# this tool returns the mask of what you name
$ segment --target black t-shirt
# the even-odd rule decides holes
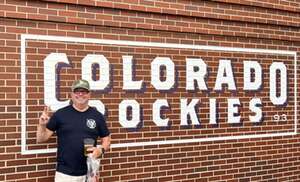
[[[56,131],[57,137],[57,171],[61,172],[65,174],[76,176],[85,175],[87,172],[86,158],[84,155],[84,146],[83,142],[84,138],[92,138],[97,140],[98,136],[103,137],[109,136],[110,133],[106,125],[103,115],[94,108],[90,107],[84,112],[79,112],[71,105],[63,108],[56,111],[52,116],[47,124],[47,128],[52,131]]]

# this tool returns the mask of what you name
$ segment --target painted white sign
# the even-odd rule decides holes
[[[138,146],[164,144],[183,143],[232,139],[266,137],[292,135],[297,133],[296,123],[297,117],[296,62],[296,52],[288,51],[257,49],[234,48],[213,46],[206,46],[179,44],[158,43],[94,39],[86,39],[70,37],[31,35],[26,34],[21,36],[22,100],[22,153],[25,154],[50,152],[55,150],[27,150],[26,145],[26,41],[33,40],[37,40],[67,42],[92,43],[107,45],[119,45],[170,48],[184,49],[205,50],[224,51],[281,55],[288,55],[294,57],[295,80],[294,82],[295,124],[293,132],[278,132],[270,134],[264,134],[218,137],[178,140],[166,140],[151,142],[128,143],[114,144],[111,147]],[[259,62],[250,60],[243,60],[243,90],[249,92],[254,92],[259,90],[263,83],[269,83],[269,93],[268,98],[271,103],[276,106],[282,106],[287,103],[288,97],[287,66],[282,61],[275,61],[271,63],[268,72],[269,78],[262,78],[263,73],[262,68]],[[186,76],[185,89],[188,91],[194,91],[198,89],[202,91],[206,91],[210,89],[214,91],[222,91],[225,87],[232,92],[237,91],[236,81],[233,71],[231,60],[227,59],[220,59],[218,63],[217,75],[215,79],[213,88],[208,88],[206,81],[208,73],[208,67],[203,58],[185,58],[185,65]],[[103,54],[87,54],[81,61],[81,72],[82,78],[89,81],[92,90],[106,90],[111,82],[110,78],[110,62]],[[44,102],[54,111],[69,104],[69,100],[61,101],[56,98],[56,73],[57,65],[61,63],[70,64],[68,57],[65,53],[51,53],[43,60],[44,66]],[[176,70],[175,65],[170,57],[155,57],[151,63],[151,82],[152,87],[159,91],[170,91],[176,84]],[[141,109],[140,104],[135,100],[124,99],[119,105],[119,124],[124,128],[137,128],[141,121],[140,115]],[[197,125],[201,125],[201,119],[197,118],[196,107],[199,103],[199,99],[195,98],[190,99],[186,98],[180,98],[180,126]],[[134,68],[132,55],[122,55],[123,77],[123,82],[122,89],[139,91],[143,88],[144,80],[134,80],[133,76]],[[152,111],[153,123],[158,127],[164,127],[168,126],[169,118],[161,118],[161,109],[170,107],[167,99],[157,99],[152,106]],[[241,123],[241,117],[239,111],[241,104],[239,98],[231,97],[227,99],[227,123],[233,124],[237,124]],[[248,116],[250,122],[255,123],[261,122],[263,115],[261,98],[254,97],[249,100],[249,108],[252,114]],[[213,125],[217,123],[217,98],[209,98],[209,124]],[[105,113],[105,105],[99,100],[91,100],[90,105],[95,106],[100,112]],[[93,75],[91,67],[95,64],[99,65],[99,80],[92,79]],[[160,79],[162,68],[165,70],[165,80]],[[127,111],[130,107],[132,113],[129,120],[127,116]],[[279,80],[281,84],[276,84]],[[194,87],[197,83],[198,87]]]

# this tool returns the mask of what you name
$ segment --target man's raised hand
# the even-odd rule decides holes
[[[42,125],[46,125],[48,123],[49,119],[49,114],[50,108],[47,106],[45,106],[41,116],[40,116],[39,120],[39,124]]]

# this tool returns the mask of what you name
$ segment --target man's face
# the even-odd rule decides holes
[[[87,90],[82,88],[78,88],[74,90],[71,95],[73,103],[76,104],[81,104],[79,105],[88,104],[88,102],[90,98],[90,92]]]

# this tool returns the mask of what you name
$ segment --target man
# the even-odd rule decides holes
[[[93,147],[88,149],[92,153],[91,155],[96,158],[100,157],[103,153],[109,149],[110,145],[110,133],[107,127],[103,115],[94,108],[89,106],[88,102],[91,96],[89,83],[85,80],[77,80],[72,84],[71,104],[63,108],[58,110],[50,117],[49,114],[49,108],[46,106],[39,120],[39,123],[37,131],[37,141],[42,142],[47,141],[56,131],[57,137],[57,164],[55,178],[55,182],[85,182],[87,171],[86,157],[84,154],[84,146],[83,142],[85,138],[92,138],[96,142],[98,137],[101,137],[102,148]]]

